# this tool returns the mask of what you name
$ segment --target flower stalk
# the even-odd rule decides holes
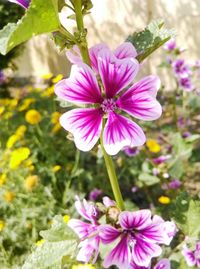
[[[87,44],[86,37],[86,31],[84,27],[83,17],[82,10],[82,1],[80,0],[75,0],[74,3],[74,7],[76,18],[77,27],[80,35],[79,38],[80,39],[78,43],[77,41],[77,44],[80,50],[83,61],[87,64],[90,65],[90,61]]]
[[[100,138],[101,142],[101,146],[103,153],[107,171],[110,181],[112,189],[117,205],[120,209],[120,210],[124,210],[125,208],[122,196],[118,182],[112,157],[107,154],[104,148],[102,140],[102,137]],[[84,26],[82,11],[82,4],[81,0],[75,0],[74,2],[74,6],[76,17],[77,27],[80,33],[82,33],[85,31]],[[80,50],[83,61],[84,62],[89,65],[90,65],[90,60],[89,55],[86,38],[83,38],[85,39],[81,42],[77,44]]]

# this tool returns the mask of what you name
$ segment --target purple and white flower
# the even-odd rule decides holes
[[[186,76],[187,77],[180,77],[179,81],[178,82],[180,87],[189,92],[193,90],[194,88],[191,81],[191,78]]]
[[[160,260],[153,268],[156,269],[169,269],[171,268],[170,263],[170,261],[169,260],[165,258],[165,259]],[[146,267],[142,266],[142,267],[137,265],[133,262],[132,262],[130,267],[128,268],[131,269],[149,269],[152,267],[150,266]]]
[[[173,156],[170,155],[163,155],[158,157],[153,159],[153,162],[158,165],[163,163],[168,160]]]
[[[169,245],[172,239],[176,232],[176,227],[174,223],[169,221],[165,222],[162,218],[156,215],[152,218],[150,210],[139,210],[141,211],[131,212],[125,211],[119,214],[119,229],[109,225],[102,225],[100,229],[100,236],[103,244],[109,244],[113,242],[118,239],[117,244],[106,257],[103,263],[103,267],[107,268],[112,265],[116,265],[121,269],[125,269],[134,268],[133,265],[144,267],[148,268],[150,264],[153,257],[157,257],[161,255],[162,250],[159,244]]]
[[[74,135],[74,141],[78,149],[84,151],[88,151],[92,149],[99,139],[101,134],[105,150],[108,154],[113,155],[117,154],[123,147],[135,147],[143,145],[146,139],[142,129],[134,122],[118,113],[123,111],[138,119],[150,121],[159,118],[162,112],[162,108],[156,99],[156,95],[160,85],[160,79],[156,76],[149,76],[142,79],[135,84],[127,88],[133,80],[138,72],[139,68],[139,63],[133,57],[120,59],[115,56],[108,48],[103,48],[97,53],[93,55],[92,66],[99,73],[99,77],[98,81],[93,70],[88,66],[81,62],[72,66],[70,78],[60,81],[55,87],[55,92],[59,98],[75,104],[88,105],[90,106],[74,109],[63,114],[60,119],[60,122],[63,127]],[[118,55],[125,55],[129,53],[126,46]],[[103,124],[103,119],[107,120],[102,134]]]
[[[102,195],[102,193],[103,193],[101,189],[98,189],[96,188],[92,190],[89,194],[89,200],[95,201],[100,197],[98,196]]]
[[[83,262],[88,263],[91,259],[93,256],[93,261],[91,262],[95,263],[99,252],[100,237],[99,236],[99,225],[97,221],[98,217],[98,211],[96,207],[93,203],[89,203],[85,200],[84,199],[82,203],[78,197],[77,196],[77,201],[75,202],[75,206],[78,212],[87,222],[84,222],[80,220],[76,219],[70,219],[68,223],[69,227],[72,228],[79,237],[81,240],[78,247],[80,248],[79,252],[77,256],[77,260]]]
[[[129,42],[126,42],[117,47],[113,53],[117,59],[135,58],[137,56],[137,52],[134,46]],[[109,49],[109,48],[105,43],[102,43],[95,45],[89,49],[89,56],[91,64],[92,69],[98,74],[99,73],[98,66],[98,60],[97,56],[100,51],[105,49]],[[72,50],[68,50],[66,54],[68,59],[72,64],[76,64],[84,62],[82,60],[80,51],[77,45],[74,45]]]
[[[173,39],[171,39],[167,42],[166,43],[164,46],[164,49],[170,52],[174,51],[177,47],[177,45],[175,39],[171,38]]]
[[[132,157],[133,157],[139,154],[140,151],[138,147],[130,148],[132,147],[127,147],[123,149],[124,152],[127,156]]]
[[[179,179],[173,179],[168,185],[170,189],[179,189],[181,187],[182,183]]]
[[[7,0],[9,1],[17,4],[21,6],[26,9],[27,9],[29,5],[31,0]]]
[[[182,77],[184,78],[189,76],[191,73],[190,67],[187,65],[183,59],[179,59],[175,60],[172,64],[172,67],[174,71],[175,75],[181,78]]]
[[[197,266],[199,269],[200,267],[200,243],[199,241],[196,245],[196,246],[195,250],[191,250],[185,245],[183,248],[182,253],[186,261],[188,266],[190,267]]]

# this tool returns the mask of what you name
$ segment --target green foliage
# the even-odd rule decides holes
[[[200,217],[200,201],[191,199],[191,197],[185,192],[184,192],[180,194],[172,205],[172,211],[171,209],[172,216],[174,219],[180,230],[187,236],[191,237],[198,238],[200,234],[200,227],[199,223]]]
[[[132,36],[131,34],[127,39],[129,41],[134,45],[136,49],[138,54],[137,58],[139,62],[141,62],[151,54],[175,35],[175,34],[174,30],[170,29],[170,30],[163,28],[164,22],[163,20],[153,20],[143,31],[139,32],[135,32]]]
[[[173,153],[174,157],[169,166],[169,172],[172,177],[179,178],[182,176],[185,170],[185,165],[189,158],[191,157],[192,151],[195,145],[196,144],[192,143],[199,139],[199,137],[198,135],[194,135],[186,139],[183,139],[180,133],[177,133],[173,134],[171,139],[173,147]]]
[[[14,23],[20,18],[21,18],[24,13],[24,11],[20,6],[16,5],[14,5],[6,0],[4,1],[6,2],[0,3],[0,29],[2,29],[6,24],[10,23]],[[11,51],[5,56],[4,56],[0,54],[0,70],[1,70],[8,67],[8,66],[13,68],[15,67],[12,61],[22,50],[22,47],[18,48],[17,48]]]
[[[47,0],[43,1],[37,0],[32,0],[29,8],[24,16],[16,24],[10,23],[3,28],[0,32],[0,53],[4,55],[8,52],[13,48],[22,43],[26,41],[32,37],[44,33],[52,32],[58,30],[60,26],[58,15],[57,4],[57,0]]]
[[[67,261],[67,257],[71,258],[74,254],[77,247],[77,237],[68,226],[65,222],[61,216],[55,216],[52,226],[49,230],[43,231],[39,234],[44,237],[44,241],[41,245],[37,246],[33,252],[28,258],[22,268],[23,269],[35,269],[35,268],[39,269],[58,268],[62,268],[63,261],[63,257],[65,257],[65,262]]]

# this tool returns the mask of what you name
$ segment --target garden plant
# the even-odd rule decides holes
[[[13,86],[13,82],[2,73],[1,89],[7,88],[0,97],[0,165],[0,192],[1,196],[0,215],[0,244],[1,248],[0,261],[3,268],[42,269],[62,269],[66,268],[79,269],[109,268],[130,269],[173,269],[200,268],[200,202],[199,198],[200,152],[199,118],[200,96],[199,88],[200,70],[200,61],[187,62],[184,58],[186,49],[178,46],[175,31],[166,29],[161,19],[150,22],[142,31],[131,33],[122,44],[116,44],[116,48],[112,51],[108,44],[102,42],[88,47],[87,36],[91,31],[84,26],[84,17],[90,13],[93,6],[91,0],[10,0],[10,6],[18,4],[24,14],[17,22],[9,22],[0,32],[0,54],[5,55],[34,36],[47,33],[60,51],[66,50],[66,56],[72,65],[69,77],[65,78],[61,75],[48,74],[40,78],[40,85],[28,83],[22,87]],[[156,70],[164,69],[168,72],[173,90],[169,91],[157,74],[140,75],[150,55],[159,49],[164,51],[165,57]],[[70,32],[66,26],[69,20],[74,20],[76,31]],[[65,13],[66,8],[71,12],[70,16]]]

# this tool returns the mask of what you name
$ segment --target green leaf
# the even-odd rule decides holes
[[[73,231],[68,227],[67,223],[63,220],[62,216],[55,216],[53,220],[53,222],[52,226],[49,230],[41,231],[40,234],[43,238],[49,242],[55,242],[69,239],[77,239],[77,237]]]
[[[163,28],[164,22],[163,20],[154,20],[148,25],[147,26],[143,31],[134,33],[134,34],[129,36],[127,40],[128,41],[132,43],[136,49],[138,54],[137,58],[139,62],[143,61],[146,58],[151,54],[157,49],[173,37],[175,36],[175,31],[172,29],[168,30],[168,29]]]
[[[200,227],[199,223],[200,217],[200,201],[193,200],[189,197],[187,193],[184,192],[178,196],[174,205],[172,206],[174,207],[172,213],[174,219],[177,225],[182,231],[186,236],[193,237],[198,237],[200,233]]]
[[[65,241],[55,242],[46,242],[41,246],[37,247],[35,251],[30,255],[25,263],[22,268],[23,269],[46,269],[50,267],[51,268],[61,268],[63,256],[69,256],[76,251],[76,245],[77,247],[76,241],[72,240],[63,240]]]
[[[67,259],[71,259],[76,252],[77,246],[77,237],[74,232],[70,229],[61,216],[56,216],[53,220],[52,227],[48,230],[39,232],[43,236],[44,240],[43,244],[35,248],[34,252],[28,257],[25,263],[21,269],[51,269],[49,268],[61,269],[63,264]]]
[[[0,53],[4,55],[8,52],[13,48],[22,43],[28,40],[32,37],[44,33],[53,32],[59,29],[60,24],[58,16],[57,4],[57,0],[44,0],[46,1],[38,0],[32,0],[30,6],[27,11],[25,15],[15,24],[12,23],[5,26],[0,32]]]
[[[147,173],[141,173],[139,176],[138,180],[144,184],[142,185],[150,186],[156,184],[160,182],[160,179],[158,177],[151,175]]]

